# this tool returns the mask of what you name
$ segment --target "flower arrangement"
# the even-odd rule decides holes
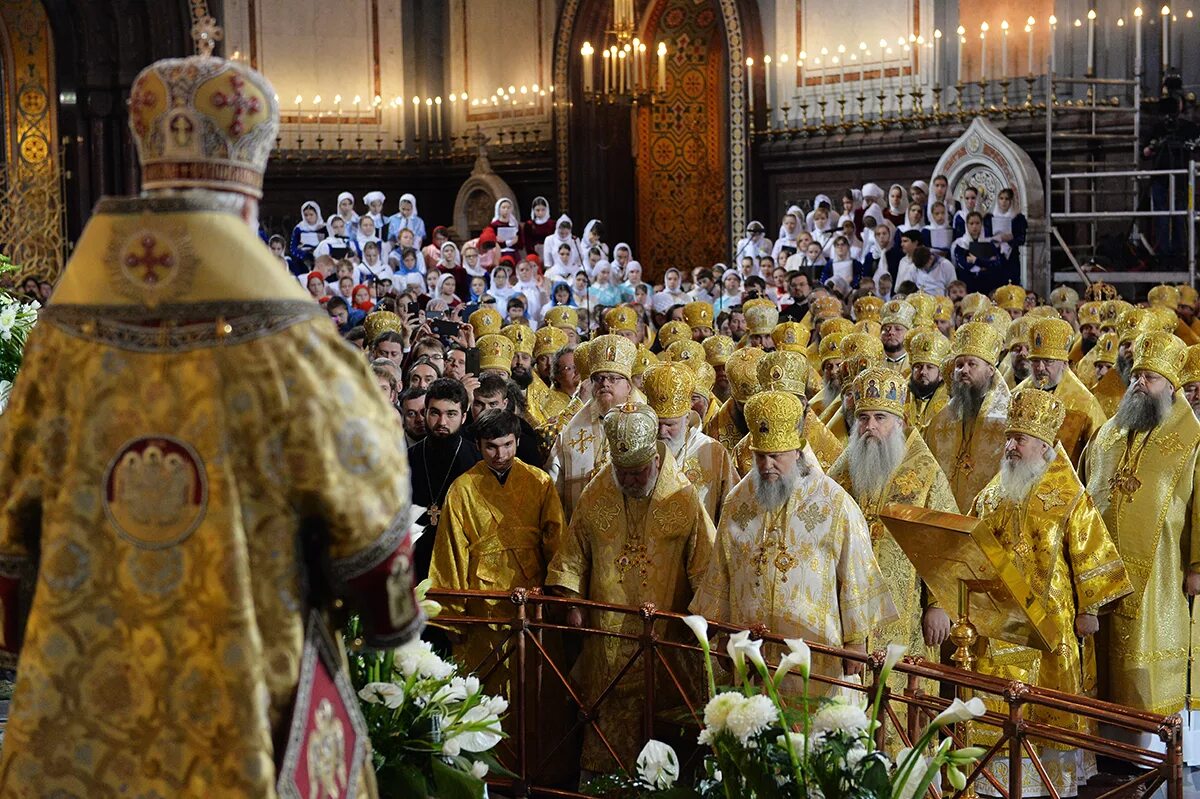
[[[748,630],[731,635],[726,649],[733,666],[735,686],[718,691],[715,684],[707,623],[701,616],[684,617],[703,649],[710,698],[704,710],[704,725],[697,742],[710,748],[694,786],[679,782],[679,760],[671,746],[651,739],[639,755],[635,776],[607,775],[587,783],[587,790],[594,795],[670,799],[776,799],[831,799],[850,796],[859,799],[909,799],[924,794],[945,766],[950,783],[958,790],[966,786],[966,770],[986,751],[976,746],[953,750],[950,736],[933,745],[942,727],[984,715],[985,707],[978,697],[966,702],[957,699],[930,723],[913,747],[900,751],[895,761],[875,747],[872,733],[878,728],[883,684],[906,650],[902,646],[889,645],[872,706],[868,709],[843,699],[814,699],[809,696],[811,653],[803,639],[787,639],[787,650],[772,675],[761,653],[762,640],[752,641]],[[785,703],[779,692],[785,678],[794,672],[801,678],[804,692],[795,706]]]
[[[349,672],[358,694],[372,744],[374,768],[382,797],[421,797],[430,796],[481,799],[486,796],[485,776],[491,771],[507,774],[490,752],[505,737],[499,721],[508,708],[507,699],[483,694],[478,677],[458,674],[458,666],[435,653],[428,642],[416,640],[391,652],[351,651]],[[424,597],[429,587],[428,579],[417,586],[417,595],[428,618],[434,619],[441,607]],[[348,639],[358,642],[361,631],[358,619],[351,619]]]
[[[0,289],[0,413],[6,407],[13,382],[20,367],[27,338],[37,319],[40,303],[34,300],[23,302],[4,289]],[[0,275],[15,272],[20,268],[6,256],[0,253]]]

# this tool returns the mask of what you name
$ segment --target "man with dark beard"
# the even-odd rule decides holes
[[[861,372],[850,387],[855,401],[856,422],[846,450],[830,470],[828,475],[847,491],[863,512],[870,532],[874,554],[886,579],[900,618],[893,623],[872,632],[867,645],[872,651],[892,642],[907,645],[910,654],[921,655],[925,646],[939,647],[949,634],[950,620],[947,613],[930,601],[913,566],[878,518],[881,507],[891,502],[951,513],[959,512],[947,478],[918,432],[905,432],[906,380],[890,368],[876,366]],[[895,690],[902,690],[907,677],[898,674]],[[925,655],[937,661],[936,651]]]
[[[1079,337],[1072,345],[1070,363],[1074,366],[1093,349],[1099,339],[1100,331],[1100,302],[1085,302],[1078,306],[1076,319],[1077,319]]]
[[[774,633],[785,637],[800,636],[811,642],[864,651],[868,634],[897,618],[895,607],[872,551],[866,520],[853,500],[835,481],[811,468],[802,454],[806,444],[800,432],[805,411],[802,401],[791,393],[766,391],[753,396],[745,405],[755,468],[735,486],[726,500],[712,561],[690,610],[704,617],[738,625],[764,624]],[[861,672],[863,665],[813,654],[812,672],[831,676]]]
[[[543,326],[535,333],[534,342],[533,358],[536,376],[549,388],[554,385],[553,376],[553,362],[556,353],[568,345],[568,338],[565,332],[555,327]]]
[[[1188,348],[1184,365],[1181,371],[1181,379],[1184,396],[1192,408],[1195,415],[1200,419],[1200,343]]]
[[[526,409],[529,420],[534,427],[541,427],[546,423],[547,419],[543,410],[549,398],[550,392],[549,387],[534,373],[535,332],[525,324],[511,324],[502,329],[500,334],[510,339],[515,347],[511,367],[511,379],[523,390],[526,400]]]
[[[1118,339],[1116,333],[1106,332],[1099,337],[1096,347],[1089,353],[1089,357],[1095,356],[1092,361],[1093,369],[1093,379],[1091,383],[1084,382],[1093,393],[1096,383],[1106,375],[1110,370],[1114,368],[1118,349]]]
[[[1099,629],[1098,613],[1132,591],[1125,566],[1093,501],[1075,473],[1062,446],[1055,443],[1066,417],[1066,406],[1056,395],[1026,387],[1014,392],[1009,406],[1002,469],[978,495],[971,512],[997,539],[1047,609],[1047,621],[1055,626],[1060,644],[1050,653],[993,639],[983,639],[978,671],[1005,679],[1027,681],[1039,687],[1079,695],[1090,689],[1096,679],[1095,650],[1090,639]],[[1055,795],[1072,796],[1089,775],[1083,774],[1077,751],[1059,744],[1039,743],[1037,756],[1051,777]],[[1062,709],[1034,708],[1029,720],[1080,733],[1091,732],[1088,720]],[[1024,763],[1022,796],[1045,796],[1050,794],[1028,757]],[[999,734],[984,729],[972,743],[991,746]],[[983,779],[977,785],[980,795],[998,795]],[[1007,703],[991,700],[989,710],[1006,713]],[[996,775],[1004,785],[1009,776],[1006,762],[1004,772]]]
[[[1134,592],[1122,601],[1108,623],[1107,671],[1111,681],[1100,689],[1100,698],[1149,712],[1171,714],[1183,710],[1189,666],[1189,597],[1200,593],[1200,527],[1197,523],[1196,489],[1200,486],[1200,424],[1178,390],[1187,350],[1178,337],[1156,330],[1139,336],[1134,342],[1131,384],[1115,415],[1098,432],[1089,447],[1085,460],[1087,490],[1095,501],[1125,563],[1138,566],[1129,570]],[[1149,748],[1149,739],[1137,744]]]
[[[832,334],[822,339],[819,346],[820,359],[819,364],[824,387],[810,403],[811,409],[824,420],[824,410],[840,405],[842,384],[842,366],[841,343],[847,334]]]
[[[1131,380],[1133,343],[1138,336],[1150,330],[1152,322],[1148,309],[1133,308],[1123,312],[1117,321],[1118,350],[1114,368],[1110,369],[1096,384],[1092,391],[1107,416],[1111,417],[1115,414],[1125,395]]]
[[[894,370],[907,376],[909,369],[908,356],[904,346],[906,336],[913,325],[913,320],[916,313],[915,307],[903,300],[891,300],[883,306],[880,318],[882,328],[881,333],[885,364]]]
[[[1030,367],[1028,356],[1030,342],[1029,329],[1034,319],[1023,317],[1010,324],[1005,335],[1005,347],[1007,354],[1000,364],[999,371],[1001,375],[1010,389],[1030,377]]]
[[[956,329],[951,351],[954,362],[953,381],[950,390],[951,400],[933,419],[925,433],[927,444],[950,481],[955,498],[960,508],[968,508],[976,495],[999,470],[1009,391],[995,366],[999,358],[1002,340],[995,328],[984,322],[970,322]]]
[[[757,347],[746,347],[735,351],[728,359],[725,368],[731,390],[731,395],[718,412],[704,428],[705,434],[718,441],[732,454],[738,443],[748,432],[742,407],[759,389],[757,374],[757,362],[765,353]]]
[[[950,352],[950,341],[935,330],[925,330],[910,336],[906,345],[908,350],[911,367],[905,411],[905,420],[911,430],[923,434],[933,418],[949,401],[948,390],[943,380],[942,368]]]

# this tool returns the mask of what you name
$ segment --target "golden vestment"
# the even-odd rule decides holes
[[[905,420],[909,429],[924,433],[934,417],[949,401],[949,394],[945,382],[940,382],[929,399],[918,398],[912,390],[908,392],[905,407]]]
[[[844,446],[820,422],[810,408],[806,413],[803,435],[806,442],[806,450],[811,450],[823,473],[827,471],[842,453]],[[734,465],[740,477],[744,477],[753,469],[754,455],[750,448],[750,438],[748,433],[734,446],[733,457]]]
[[[746,433],[744,429],[738,425],[734,415],[736,402],[732,397],[725,401],[715,417],[704,426],[703,432],[711,438],[715,439],[732,454],[736,446]]]
[[[571,400],[571,396],[555,388],[551,388],[544,402],[542,410],[545,417],[548,423],[558,417],[568,405]]]
[[[1200,342],[1200,335],[1187,324],[1181,318],[1177,318],[1174,334],[1189,346]]]
[[[843,448],[848,444],[849,438],[849,431],[845,416],[845,408],[840,406],[825,425],[827,431]]]
[[[1083,340],[1082,336],[1077,334],[1073,339],[1068,355],[1068,361],[1074,369],[1085,355],[1082,346]]]
[[[673,454],[677,465],[694,489],[702,505],[715,525],[719,523],[721,512],[725,498],[739,478],[729,452],[716,441],[696,428],[689,427],[685,433],[685,440],[680,452]]]
[[[778,511],[768,513],[757,503],[752,477],[743,478],[728,496],[711,563],[690,611],[709,618],[747,627],[764,623],[771,633],[836,646],[864,643],[871,632],[894,620],[897,616],[890,592],[872,552],[866,521],[851,497],[829,477],[814,471],[799,481],[793,494]],[[841,675],[840,663],[814,653],[813,673]]]
[[[1092,391],[1104,412],[1107,418],[1111,418],[1116,412],[1127,390],[1127,386],[1119,371],[1114,365],[1096,384]]]
[[[602,412],[594,399],[590,399],[575,414],[562,430],[554,444],[551,475],[555,478],[565,517],[569,521],[572,517],[585,487],[594,475],[602,466],[607,454],[607,445],[602,426]]]
[[[532,381],[525,391],[526,397],[526,410],[531,426],[536,428],[545,425],[551,417],[546,412],[546,406],[550,397],[550,390],[535,371],[532,375]]]
[[[561,587],[571,594],[591,601],[636,607],[648,602],[665,611],[685,612],[710,560],[716,532],[693,489],[662,446],[662,465],[652,496],[641,500],[626,498],[610,473],[588,484],[564,541],[548,570],[547,585]],[[627,769],[631,767],[640,747],[645,671],[640,665],[629,670],[597,710],[597,722]],[[580,658],[571,674],[585,702],[596,700],[637,650],[637,641],[603,636],[586,636]],[[609,773],[617,766],[590,724],[585,731],[582,768]],[[640,616],[597,611],[586,621],[590,627],[636,635],[643,631]],[[667,704],[679,701],[661,693],[657,694]]]
[[[1058,399],[1062,401],[1066,409],[1065,419],[1058,433],[1057,440],[1064,448],[1073,466],[1078,466],[1080,458],[1087,444],[1108,418],[1096,398],[1083,384],[1076,375],[1068,368],[1063,370],[1058,386],[1050,392]],[[1016,389],[1036,388],[1031,377],[1021,383]]]
[[[406,626],[367,636],[371,645],[395,647],[420,631],[412,593],[407,531],[410,491],[405,439],[360,353],[344,344],[322,307],[312,301],[219,195],[198,192],[189,196],[102,200],[85,229],[52,300],[32,334],[10,405],[1,422],[0,574],[8,577],[38,556],[37,581],[19,659],[17,686],[0,761],[0,795],[275,797],[277,763],[299,692],[306,625],[316,595],[354,597],[365,579],[388,583],[382,620]],[[336,584],[328,586],[311,566],[324,562]],[[5,602],[3,617],[15,619],[19,611]],[[21,642],[6,639],[8,654]]]
[[[843,396],[840,390],[828,405],[820,412],[818,417],[823,424],[827,424],[842,407],[843,403]]]
[[[1087,353],[1083,355],[1076,361],[1072,362],[1072,367],[1082,383],[1092,391],[1094,391],[1097,381],[1096,374],[1096,360],[1101,351],[1099,347],[1094,346]]]
[[[959,508],[969,508],[975,497],[999,470],[1005,439],[1009,394],[1007,386],[1000,380],[996,380],[995,385],[985,396],[979,412],[968,431],[959,417],[957,403],[951,401],[935,415],[925,432],[926,443],[949,480]]]
[[[885,354],[884,359],[881,365],[899,373],[906,377],[910,375],[911,371],[911,363],[909,360],[908,353],[902,350],[900,356],[894,360]]]
[[[1080,647],[1074,628],[1077,613],[1094,614],[1132,591],[1124,564],[1097,508],[1075,473],[1061,444],[1056,447],[1057,456],[1019,506],[1001,495],[998,475],[977,497],[971,514],[981,518],[1016,564],[1036,595],[1042,598],[1061,642],[1055,651],[1048,653],[994,639],[980,638],[977,672],[1077,695],[1094,693],[1096,678],[1095,646],[1090,636]],[[1059,796],[1075,796],[1082,774],[1077,773],[1075,750],[1059,744],[1034,742],[1048,774]],[[1096,733],[1086,719],[1075,714],[1050,708],[1026,708],[1028,720],[1082,733]],[[1042,781],[1033,767],[1023,771],[1024,795],[1047,795]],[[990,746],[995,742],[998,731],[981,729],[976,743]],[[984,697],[989,710],[1007,714],[1007,703]],[[1005,760],[1000,780],[1006,781],[1008,764]]]
[[[1010,390],[1014,389],[1017,384],[1012,363],[1012,355],[1011,352],[1004,356],[998,369],[999,373],[1003,378],[1006,385]]]
[[[1156,429],[1131,436],[1110,419],[1095,436],[1085,458],[1086,483],[1125,564],[1134,591],[1118,604],[1111,618],[1107,661],[1110,694],[1100,698],[1154,713],[1171,714],[1183,709],[1188,663],[1189,639],[1189,608],[1182,587],[1186,570],[1200,570],[1200,507],[1195,492],[1200,483],[1200,425],[1178,391],[1169,414]]]

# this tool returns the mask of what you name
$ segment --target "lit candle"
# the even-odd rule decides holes
[[[434,98],[434,103],[436,106],[436,133],[438,140],[442,140],[442,98],[438,96]]]
[[[980,40],[981,44],[980,55],[980,81],[987,81],[987,63],[986,34],[990,28],[986,21],[980,25]]]
[[[420,98],[414,95],[412,99],[414,118],[414,138],[420,140],[420,117],[419,113],[420,107]]]
[[[933,82],[935,87],[940,87],[941,67],[940,57],[941,43],[943,35],[940,29],[935,29],[934,33],[932,66],[933,74]]]
[[[666,64],[667,46],[665,42],[660,42],[657,47],[658,65],[658,84],[659,92],[665,94],[666,88]],[[751,93],[751,111],[753,98]],[[748,62],[752,65],[752,59]]]
[[[806,92],[806,70],[807,52],[802,50],[798,55],[799,77],[799,94],[802,98]]]
[[[911,87],[914,92],[917,86],[916,75],[916,38],[915,34],[910,34],[907,51],[909,56],[909,70]]]
[[[789,97],[794,94],[795,86],[794,82],[795,76],[794,70],[791,71],[791,81],[788,80],[789,73],[787,68],[791,57],[786,53],[782,53],[779,57],[779,72],[780,70],[779,82],[782,100],[781,105],[787,102]]]
[[[1049,61],[1049,74],[1055,74],[1056,70],[1056,31],[1057,19],[1055,15],[1051,14],[1048,20],[1050,27],[1050,33],[1049,40],[1050,44]]]
[[[1034,75],[1034,42],[1033,27],[1035,21],[1033,16],[1028,16],[1024,30],[1027,34],[1027,71],[1030,76]]]
[[[320,106],[321,108],[322,99],[320,95],[316,95],[313,100],[316,109],[314,117],[314,142],[316,136],[320,136],[321,113]]]
[[[1090,9],[1087,14],[1088,23],[1087,30],[1087,75],[1091,76],[1095,74],[1095,31],[1097,15],[1095,9]]]
[[[1009,75],[1008,66],[1008,39],[1009,25],[1007,20],[1002,20],[1001,26],[1002,34],[1002,52],[1001,75],[1001,79],[1005,78]]]
[[[1135,31],[1134,35],[1135,41],[1135,50],[1134,69],[1135,77],[1140,81],[1142,73],[1142,29],[1143,9],[1139,6],[1134,10],[1135,24]]]
[[[643,83],[642,76],[640,70],[639,51],[641,47],[641,43],[639,37],[635,37],[632,41],[632,45],[630,57],[633,59],[632,69],[633,77],[633,85],[635,89],[642,87]]]
[[[623,49],[618,52],[618,92],[622,94],[626,91],[626,68],[627,54]]]
[[[432,140],[434,135],[433,116],[433,99],[428,97],[425,100],[426,109],[427,113],[426,118],[427,123],[426,126],[428,137]]]
[[[879,60],[880,84],[880,93],[884,94],[885,64],[885,60],[887,44],[886,39],[880,39],[879,44],[880,49]]]
[[[765,88],[767,107],[769,109],[773,106],[772,83],[770,66],[772,62],[772,57],[768,54],[763,57],[765,84]]]
[[[752,57],[746,58],[746,77],[748,101],[748,108],[751,114],[754,110],[754,99],[753,80],[752,76],[754,61]],[[660,85],[662,81],[663,67],[663,53],[664,45],[660,43],[659,50],[659,63]]]
[[[865,68],[867,63],[867,59],[869,55],[865,41],[860,41],[858,46],[860,62],[859,63],[859,84],[860,82],[859,93],[862,94],[865,90]]]
[[[336,94],[334,100],[337,115],[336,122],[336,138],[340,140],[342,137],[342,99],[340,94]]]
[[[646,45],[643,41],[639,46],[638,50],[639,54],[639,66],[641,73],[642,89],[649,89],[648,67],[647,62]]]
[[[957,49],[957,62],[956,77],[957,83],[961,84],[964,80],[963,65],[963,56],[966,42],[965,35],[965,26],[959,25],[956,31],[959,41],[959,45]]]
[[[1161,60],[1162,72],[1165,74],[1170,65],[1170,50],[1169,39],[1170,17],[1170,7],[1167,5],[1163,5],[1160,10],[1161,20]]]
[[[585,93],[591,93],[593,89],[592,61],[594,50],[589,41],[585,41],[581,49],[581,54],[583,58],[583,85]]]

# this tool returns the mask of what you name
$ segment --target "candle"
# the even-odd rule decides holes
[[[626,70],[627,54],[623,49],[618,52],[618,92],[622,94],[626,91]]]
[[[1056,31],[1057,19],[1055,15],[1051,14],[1048,20],[1050,27],[1050,35],[1049,40],[1050,44],[1049,61],[1049,74],[1055,74],[1056,68]]]
[[[420,98],[414,95],[412,98],[412,102],[414,110],[414,138],[420,140],[420,117],[419,113],[420,107]]]
[[[1095,28],[1097,15],[1095,9],[1090,9],[1087,14],[1088,23],[1087,28],[1087,75],[1092,77],[1095,73]]]
[[[763,65],[765,80],[765,93],[767,108],[770,109],[773,105],[771,71],[770,66],[772,62],[772,57],[768,54],[763,56]]]
[[[804,97],[806,90],[806,70],[807,52],[802,50],[798,55],[799,77],[799,87],[798,96]]]
[[[1027,34],[1027,72],[1030,77],[1034,74],[1034,42],[1033,27],[1035,21],[1033,16],[1028,16],[1024,30]]]
[[[610,78],[609,69],[610,55],[607,49],[602,52],[603,71],[604,79],[604,93],[608,95],[610,88]]]
[[[1007,20],[1002,20],[1001,26],[1002,34],[1002,49],[1001,72],[1001,79],[1005,78],[1009,75],[1008,66],[1008,37],[1009,25]]]
[[[941,43],[943,35],[940,29],[935,29],[934,33],[932,65],[933,79],[933,83],[935,87],[940,87],[941,67]]]
[[[583,85],[585,93],[591,93],[593,89],[593,84],[592,61],[594,50],[589,41],[585,41],[581,49],[581,54],[583,58]]]
[[[908,43],[909,69],[911,88],[914,92],[917,88],[916,71],[916,38],[915,34],[910,34]]]
[[[980,27],[980,40],[981,44],[980,55],[980,81],[987,81],[987,63],[986,34],[989,29],[989,25],[985,20]]]
[[[963,56],[966,42],[965,35],[965,26],[959,25],[956,31],[959,41],[959,45],[957,49],[957,58],[956,79],[957,83],[962,83],[964,79],[963,66]]]
[[[788,81],[788,65],[790,58],[786,52],[779,56],[779,72],[780,70],[779,82],[782,100],[781,105],[785,104],[790,96],[794,94],[795,87],[794,82],[795,75],[794,70],[791,73],[791,82]]]
[[[1135,48],[1134,69],[1135,77],[1140,81],[1143,69],[1142,60],[1142,26],[1143,10],[1139,5],[1134,11],[1135,23],[1135,31],[1134,35],[1135,41]]]
[[[336,94],[334,100],[336,111],[336,125],[335,130],[336,139],[340,140],[342,137],[342,99],[340,94]]]
[[[1163,5],[1160,10],[1161,20],[1161,62],[1162,72],[1165,74],[1170,65],[1170,49],[1169,40],[1170,18],[1170,7],[1167,5]]]
[[[442,98],[438,96],[433,100],[437,110],[436,119],[436,133],[438,140],[442,140]]]
[[[880,87],[881,94],[884,93],[885,63],[885,58],[887,45],[887,41],[884,39],[880,39],[879,43],[880,51],[879,57]]]
[[[433,118],[433,99],[428,97],[425,100],[427,114],[426,115],[426,125],[427,135],[430,139],[432,141],[434,135]]]
[[[639,44],[639,66],[641,73],[641,85],[644,90],[649,90],[649,84],[646,49],[646,44],[643,42]]]
[[[322,99],[320,95],[316,95],[313,100],[315,106],[314,125],[315,134],[314,138],[320,136],[321,110]]]
[[[657,47],[658,65],[658,91],[665,94],[666,88],[666,64],[667,46],[665,42],[660,42]],[[753,107],[753,96],[751,92],[751,111]],[[752,59],[748,62],[752,65]]]
[[[860,84],[859,91],[860,95],[864,93],[865,89],[865,68],[867,63],[867,59],[869,55],[865,41],[860,41],[858,46],[860,62],[859,63],[859,75],[858,79]]]
[[[746,75],[748,102],[748,108],[751,114],[754,110],[754,99],[753,80],[752,76],[754,61],[752,57],[746,58]],[[663,67],[663,54],[664,45],[660,43],[659,50],[659,65],[660,85],[662,81]]]
[[[296,115],[297,147],[301,146],[299,141],[303,134],[302,121],[303,123],[303,111],[302,106],[303,100],[302,96],[298,94],[295,99],[295,101],[297,108]]]

